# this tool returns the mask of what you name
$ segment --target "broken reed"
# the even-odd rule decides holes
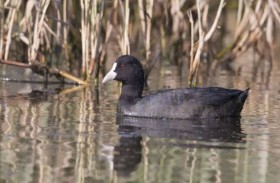
[[[98,79],[100,64],[105,64],[104,59],[110,50],[109,44],[118,45],[120,54],[130,54],[132,47],[140,46],[144,49],[145,67],[148,74],[161,53],[170,52],[168,41],[176,47],[175,55],[186,52],[189,58],[188,78],[190,85],[196,85],[202,52],[211,53],[213,59],[226,60],[233,60],[252,46],[260,55],[272,60],[273,56],[272,51],[274,38],[276,33],[274,29],[280,22],[280,9],[279,2],[275,0],[251,0],[227,1],[221,0],[210,4],[209,0],[186,1],[182,0],[163,1],[155,0],[138,0],[138,4],[128,0],[116,0],[112,1],[98,0],[82,0],[78,2],[68,1],[52,1],[48,0],[36,1],[4,0],[0,0],[0,53],[1,63],[7,64],[11,54],[11,49],[21,42],[26,48],[28,65],[47,64],[49,69],[52,63],[45,63],[45,53],[56,53],[55,48],[60,47],[64,49],[66,54],[61,65],[70,65],[80,71],[84,81],[89,82],[90,76],[93,72]],[[220,20],[222,11],[226,11],[226,2],[235,5],[237,18],[234,38],[229,46],[215,52],[210,47],[216,47],[212,44],[217,38],[212,35],[218,32],[217,27],[223,27]],[[74,63],[69,54],[77,53],[82,56],[77,56],[78,63]],[[262,49],[269,49],[268,54],[263,53]],[[183,47],[184,43],[190,43],[188,47]],[[211,5],[214,12],[208,12]],[[21,62],[22,57],[15,57]],[[73,21],[80,22],[79,25]],[[62,76],[68,78],[68,75]]]

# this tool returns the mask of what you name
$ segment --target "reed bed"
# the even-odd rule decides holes
[[[237,1],[223,0],[212,2],[208,0],[195,0],[191,1],[179,0],[166,1],[152,0],[138,0],[137,2],[126,0],[82,0],[75,2],[63,0],[57,1],[46,0],[40,1],[0,0],[0,63],[13,65],[32,69],[35,73],[43,75],[54,75],[64,81],[65,77],[80,84],[89,84],[91,78],[96,78],[94,84],[98,84],[98,77],[105,66],[106,57],[110,57],[113,46],[119,54],[133,54],[145,60],[146,80],[156,62],[165,57],[178,63],[183,62],[189,65],[187,70],[189,85],[193,86],[197,84],[202,55],[211,55],[209,63],[216,65],[223,62],[231,62],[252,47],[260,56],[272,63],[274,59],[273,52],[275,39],[280,22],[280,2],[275,0],[241,0]],[[220,47],[212,43],[222,39],[221,29],[225,28],[226,17],[221,15],[228,11],[235,11],[236,17],[234,35],[231,43]],[[46,55],[63,55],[56,59],[50,59]],[[187,59],[176,62],[183,57]]]

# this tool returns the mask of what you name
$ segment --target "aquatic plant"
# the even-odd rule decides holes
[[[95,79],[95,84],[98,84],[98,77],[104,69],[107,58],[113,55],[112,50],[119,54],[133,54],[145,61],[144,65],[146,73],[145,75],[146,81],[154,65],[165,58],[180,66],[187,63],[188,69],[182,72],[188,72],[189,85],[196,85],[198,81],[199,69],[203,55],[209,55],[208,62],[214,66],[226,62],[231,62],[252,47],[261,57],[267,58],[272,68],[273,54],[273,41],[276,34],[275,28],[280,24],[280,9],[279,2],[274,0],[251,0],[227,1],[223,0],[212,2],[208,0],[195,0],[191,1],[179,0],[166,1],[154,0],[138,0],[138,4],[128,0],[119,0],[109,1],[105,0],[55,1],[46,0],[40,1],[0,0],[0,63],[14,65],[21,67],[30,68],[36,73],[46,76],[54,75],[63,80],[66,78],[82,84],[90,83],[91,74]],[[236,24],[233,38],[229,44],[218,45],[213,43],[222,38],[227,16],[223,16],[229,11],[236,12]]]

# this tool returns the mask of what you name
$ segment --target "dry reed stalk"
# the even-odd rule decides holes
[[[104,11],[104,0],[100,1],[101,0],[81,0],[82,20],[81,26],[82,48],[82,54],[83,58],[82,65],[82,70],[84,77],[84,78],[87,82],[90,78],[90,76],[93,72],[95,65],[99,60],[100,55],[102,51],[103,45],[101,40],[102,38],[101,32],[102,26],[102,22]],[[97,67],[99,67],[98,64]],[[95,75],[98,76],[98,74]]]
[[[262,4],[263,0],[258,0],[255,7],[255,13],[258,13],[260,11]]]
[[[218,21],[221,15],[222,10],[225,5],[224,0],[220,0],[220,2],[217,12],[216,16],[212,25],[210,29],[205,36],[204,40],[205,42],[209,40],[213,34],[215,30],[217,27]]]
[[[181,10],[182,3],[181,5],[180,0],[172,0],[171,3],[170,12],[172,19],[172,33],[175,34],[176,34],[179,28],[181,22],[184,18],[184,16]]]
[[[125,4],[124,6],[121,0],[116,0],[120,9],[121,14],[122,18],[122,25],[121,23],[118,27],[119,36],[118,34],[118,41],[121,51],[123,55],[128,54],[130,54],[130,50],[129,33],[129,21],[130,11],[129,4],[129,0],[125,0]]]
[[[129,34],[129,23],[130,11],[129,4],[129,0],[126,0],[125,3],[125,23],[124,38],[125,41],[124,45],[125,43],[126,53],[129,54],[130,54],[130,49]]]
[[[117,24],[118,10],[119,3],[118,0],[114,0],[113,7],[111,11],[110,19],[107,22],[106,29],[107,27],[106,31],[105,42],[104,45],[105,43],[105,47],[109,41],[111,34],[111,33],[113,29],[113,25]]]
[[[3,57],[3,53],[4,39],[4,18],[5,20],[4,15],[4,0],[0,0],[0,59],[4,58]]]
[[[273,51],[272,52],[273,48],[273,33],[274,27],[272,14],[269,14],[268,21],[267,19],[267,24],[266,37],[267,43],[269,47],[270,52],[269,53],[269,57],[270,59],[268,60],[272,61],[274,60]]]
[[[266,35],[266,39],[270,46],[271,45],[273,44],[273,31],[274,27],[272,14],[269,14],[268,21],[267,19],[267,24],[266,28],[267,26]]]
[[[122,49],[124,54],[130,54],[130,50],[129,33],[129,19],[130,15],[129,0],[125,0],[125,10],[123,15],[124,21],[124,26],[123,39],[122,43],[123,41],[122,47],[123,45],[123,49]]]
[[[191,26],[191,43],[190,58],[189,79],[189,86],[196,85],[198,77],[198,73],[200,62],[200,57],[205,43],[209,41],[213,34],[216,29],[222,10],[225,5],[224,0],[220,0],[220,3],[214,20],[212,24],[207,33],[204,32],[205,29],[208,29],[208,24],[207,20],[209,5],[209,1],[204,1],[196,0],[196,6],[198,18],[197,17],[198,31],[198,43],[195,55],[194,57],[194,51],[195,47],[194,43],[195,27],[193,19],[191,12],[188,13],[189,19]]]
[[[198,16],[197,20],[199,29],[199,38],[198,45],[195,56],[193,60],[193,63],[191,63],[192,68],[191,66],[189,73],[189,86],[192,86],[193,84],[193,80],[195,75],[197,76],[198,69],[200,62],[200,55],[201,55],[204,44],[204,32],[202,28],[201,8],[200,4],[200,0],[196,0],[196,3]],[[196,84],[196,80],[194,84],[195,86]],[[197,78],[196,79],[197,81]]]
[[[236,28],[235,37],[231,47],[227,50],[222,52],[222,53],[219,57],[223,56],[223,60],[232,60],[237,57],[243,53],[252,46],[255,46],[255,48],[260,49],[256,45],[260,42],[264,49],[268,49],[269,55],[269,62],[273,57],[272,51],[273,40],[273,36],[274,22],[276,21],[280,23],[278,19],[280,17],[280,13],[279,2],[271,0],[267,1],[259,0],[256,3],[244,1],[245,9],[240,21]],[[264,52],[260,50],[256,50],[260,55],[264,55]],[[238,5],[240,6],[243,4],[241,3]],[[260,39],[262,36],[264,39]],[[265,40],[261,42],[260,40]]]
[[[46,33],[46,30],[58,40],[59,40],[59,35],[54,32],[45,21],[44,23],[43,21],[44,29],[41,30],[45,33]]]
[[[207,29],[208,27],[208,20],[209,6],[209,0],[206,0],[204,4],[202,15],[202,24],[204,29]]]
[[[154,0],[149,0],[147,1],[146,2],[146,10],[148,14],[148,19],[146,19],[146,37],[145,42],[146,42],[145,46],[146,50],[146,60],[148,61],[150,59],[151,51],[151,29],[152,25],[151,22],[153,14],[153,10]]]
[[[139,12],[140,20],[142,31],[144,35],[145,39],[146,60],[146,64],[147,66],[149,59],[150,61],[151,49],[151,32],[152,24],[151,24],[153,13],[154,0],[146,0],[144,4],[144,1],[142,0],[138,0]],[[145,3],[145,8],[144,6]]]
[[[32,0],[28,1],[27,1],[25,9],[25,13],[24,16],[20,22],[21,33],[22,32],[26,32],[27,29],[31,30],[31,23],[32,17],[33,19],[31,12],[32,14],[32,9],[33,9],[35,5],[35,1],[30,1]]]
[[[43,75],[48,72],[50,75],[54,75],[59,78],[67,78],[79,84],[88,84],[84,81],[79,79],[74,76],[56,68],[52,68],[45,65],[41,63],[36,60],[40,44],[42,44],[42,40],[44,40],[46,45],[49,50],[51,46],[49,39],[48,32],[56,38],[57,38],[57,34],[53,32],[46,22],[46,12],[50,4],[50,0],[45,0],[43,1],[37,1],[36,5],[34,1],[28,1],[26,7],[24,16],[20,23],[21,30],[24,31],[19,33],[19,38],[25,43],[29,46],[28,54],[29,58],[29,64],[25,64],[20,62],[11,61],[4,58],[4,60],[0,59],[0,63],[3,64],[11,65],[25,68],[29,68],[33,70],[37,74]],[[6,34],[11,38],[11,33],[12,27],[11,22],[14,22],[15,10],[20,5],[10,7],[10,6],[7,0],[5,4],[10,10],[6,20],[8,23],[8,30]],[[33,18],[31,12],[35,4],[37,8],[36,18],[34,24],[32,21]],[[23,33],[27,31],[29,31],[29,34],[33,36],[28,39]],[[20,1],[14,1],[12,2],[22,2]],[[5,34],[3,31],[1,35]],[[4,39],[2,36],[0,40]],[[3,21],[4,17],[1,17]],[[33,29],[33,32],[30,31]],[[7,47],[9,44],[5,46]]]
[[[236,26],[234,39],[237,39],[238,37],[241,33],[241,32],[245,30],[247,25],[248,25],[250,10],[247,6],[246,6],[242,17],[237,26]],[[240,6],[242,6],[241,4]]]
[[[278,22],[279,24],[280,22],[280,15],[279,0],[278,3],[273,0],[268,0],[268,2],[269,6],[272,11],[273,14],[275,18]]]
[[[68,39],[69,27],[68,23],[69,7],[69,3],[71,2],[64,0],[63,3],[63,23],[64,21],[63,28],[63,38],[62,36],[63,42],[63,46],[65,53],[66,60],[69,62],[69,52]]]
[[[39,2],[41,3],[36,4],[38,5],[37,10],[35,23],[34,27],[33,38],[32,43],[29,48],[29,63],[31,63],[36,60],[37,55],[40,43],[40,37],[41,39],[42,32],[44,28],[44,21],[46,14],[47,9],[50,3],[50,0],[43,0]]]
[[[194,67],[192,66],[194,59],[194,22],[193,17],[191,11],[189,11],[188,14],[189,20],[191,27],[191,43],[190,58],[190,64],[189,68],[190,68]]]
[[[57,18],[56,24],[57,22],[56,31],[56,38],[59,43],[61,40],[61,31],[62,27],[61,22],[62,22],[60,10],[61,5],[61,1],[53,1],[54,7],[56,12]]]
[[[9,60],[4,60],[0,59],[0,63],[2,64],[15,66],[23,68],[27,68],[31,69],[36,73],[42,75],[44,74],[44,71],[46,71],[51,75],[53,75],[60,79],[65,78],[66,78],[75,82],[78,84],[87,85],[88,83],[66,72],[62,70],[56,69],[58,68],[49,67],[40,63],[36,61],[33,61],[32,64],[27,64],[15,61]]]
[[[35,1],[30,1],[32,0],[28,1],[27,1],[25,9],[25,11],[24,15],[19,24],[20,28],[20,31],[19,36],[20,40],[24,42],[25,44],[29,46],[29,48],[30,50],[30,43],[32,39],[32,35],[33,33],[31,32],[33,24],[32,10],[35,6]],[[29,37],[26,37],[25,33],[29,33]],[[30,52],[28,49],[28,53],[30,53]]]
[[[115,16],[117,13],[118,4],[118,0],[115,0],[113,4],[113,9],[112,7],[110,19],[108,19],[106,23],[106,27],[105,31],[106,31],[105,35],[105,39],[100,49],[99,60],[100,61],[102,62],[103,60],[104,59],[100,57],[105,57],[105,51],[108,43],[111,36],[111,34],[113,29],[113,25],[117,17]],[[105,4],[104,0],[102,2],[102,17],[103,17],[105,5],[104,2]],[[93,71],[93,68],[90,73],[91,75]],[[101,27],[101,23],[102,23],[100,20],[100,29]],[[100,34],[101,32],[99,28]],[[97,72],[96,74],[98,74]]]
[[[89,56],[89,37],[90,32],[89,31],[90,26],[89,19],[89,4],[91,1],[90,2],[87,0],[82,0],[80,1],[82,17],[81,24],[81,31],[82,49],[82,72],[84,76],[84,80],[88,78],[87,70],[88,72]]]
[[[92,74],[93,72],[94,67],[97,61],[99,64],[99,58],[102,51],[103,45],[101,41],[102,36],[101,33],[102,26],[102,22],[104,11],[104,0],[103,0],[100,2],[99,2],[96,0],[94,0],[91,16],[91,44],[91,61],[89,70],[89,74]],[[102,4],[99,6],[98,2],[99,3]],[[98,75],[99,74],[96,74],[96,78]],[[98,7],[100,7],[101,8],[99,10]]]
[[[96,0],[86,1],[88,0],[82,0],[81,2],[82,16],[81,32],[82,40],[82,56],[83,54],[82,70],[84,77],[84,79],[88,81],[91,78],[89,77],[93,72],[93,70],[95,66],[95,63],[98,62],[100,54],[101,54],[103,45],[101,41],[102,35],[101,36],[102,20],[104,12],[104,0],[100,1]]]
[[[8,29],[6,37],[6,42],[4,55],[4,59],[7,60],[8,58],[9,50],[12,38],[12,32],[15,19],[16,13],[17,12],[19,7],[21,3],[21,1],[17,0],[13,0],[15,1],[6,1],[5,4],[5,8],[9,9],[9,12],[6,21],[6,23],[8,27]]]
[[[239,0],[238,3],[237,18],[236,23],[238,26],[240,22],[242,17],[243,4],[243,0]]]
[[[68,22],[68,11],[69,1],[63,1],[63,21],[64,23]],[[69,26],[67,26],[63,25],[63,42],[64,46],[67,45],[67,38],[69,30]]]
[[[57,76],[57,77],[61,77],[69,79],[81,85],[88,85],[88,82],[82,80],[62,70],[61,70],[54,68],[50,68],[49,72],[50,72]]]
[[[15,66],[25,68],[31,68],[31,65],[15,61],[9,60],[4,60],[0,59],[0,63],[2,64]]]
[[[143,6],[144,6],[143,3],[144,3],[143,0],[138,0],[139,14],[141,26],[143,34],[145,34],[146,30],[146,23],[145,10]]]

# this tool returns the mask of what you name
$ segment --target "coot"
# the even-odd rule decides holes
[[[175,118],[179,119],[198,118],[214,118],[235,117],[239,117],[248,94],[249,88],[244,91],[233,89],[227,89],[218,87],[196,88],[187,88],[163,90],[146,96],[142,96],[142,93],[144,85],[144,71],[142,66],[138,59],[129,55],[123,55],[117,59],[112,68],[104,78],[102,83],[112,80],[116,80],[122,82],[122,92],[118,102],[117,111],[118,114],[129,116],[147,117],[158,118]]]

